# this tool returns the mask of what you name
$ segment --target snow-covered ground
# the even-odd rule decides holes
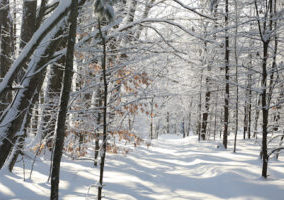
[[[239,141],[237,154],[232,153],[232,149],[224,150],[217,147],[217,143],[213,142],[196,142],[196,137],[193,136],[185,139],[174,137],[165,136],[151,143],[154,144],[149,148],[141,146],[126,155],[108,155],[106,163],[105,179],[104,177],[105,186],[103,192],[106,200],[215,200],[219,199],[250,200],[281,200],[284,196],[284,158],[282,154],[277,162],[273,158],[269,164],[269,176],[267,180],[260,178],[261,168],[261,161],[258,157],[259,151],[259,146],[252,141]],[[12,199],[27,200],[40,200],[49,199],[49,193],[50,185],[47,181],[49,169],[49,162],[42,159],[37,162],[31,180],[23,181],[23,177],[22,162],[17,163],[13,175],[5,170],[0,171],[0,200]],[[92,161],[82,160],[75,161],[65,158],[62,163],[60,189],[60,199],[69,200],[76,200],[95,199],[96,189],[93,187],[98,179],[98,169],[93,167]],[[30,167],[30,162],[27,158],[25,161],[26,168]],[[26,169],[26,178],[29,176],[29,170]]]

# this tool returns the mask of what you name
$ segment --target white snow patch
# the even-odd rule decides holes
[[[269,176],[267,180],[261,179],[261,161],[258,157],[259,151],[259,146],[252,141],[246,142],[238,141],[238,150],[236,154],[232,153],[232,139],[229,143],[229,149],[225,151],[216,148],[217,142],[213,141],[207,142],[197,142],[197,137],[193,136],[183,139],[179,136],[165,135],[156,140],[152,140],[149,150],[146,146],[140,146],[126,156],[124,155],[108,154],[107,156],[103,191],[104,199],[109,200],[200,200],[208,199],[213,200],[279,200],[284,194],[284,158],[280,154],[280,160],[274,161],[272,158],[269,164]],[[0,171],[0,199],[19,199],[24,200],[49,199],[50,184],[46,183],[49,172],[49,161],[41,159],[36,163],[31,181],[23,181],[23,177],[22,162],[18,162],[13,175],[5,170]],[[95,186],[99,176],[99,169],[93,167],[93,161],[80,160],[74,161],[64,157],[61,167],[60,195],[60,199],[67,200],[76,200],[95,199],[97,191]],[[28,176],[31,162],[30,160],[25,159],[26,167],[26,177]]]

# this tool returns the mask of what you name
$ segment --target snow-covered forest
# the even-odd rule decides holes
[[[284,11],[284,0],[0,0],[0,200],[79,199],[138,200],[202,200],[206,199],[263,200],[280,200],[284,195]]]

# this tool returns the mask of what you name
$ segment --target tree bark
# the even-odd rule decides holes
[[[226,80],[225,87],[225,96],[224,115],[224,124],[223,141],[223,145],[226,150],[227,148],[227,144],[228,138],[227,140],[228,132],[229,114],[229,56],[230,52],[229,47],[229,39],[227,27],[228,27],[228,22],[229,8],[228,10],[229,5],[228,0],[226,0],[225,3],[225,28],[226,26],[225,33],[225,82]]]
[[[167,124],[167,134],[170,134],[170,116],[168,111],[167,114],[166,118]]]
[[[12,54],[14,49],[13,46],[14,43],[13,38],[14,40],[13,33],[13,22],[10,16],[10,9],[9,0],[3,0],[1,1],[0,2],[0,40],[1,48],[0,53],[1,51],[0,58],[0,79],[4,78],[4,77],[8,71],[12,63]],[[0,115],[12,100],[12,94],[10,89],[4,96],[0,96]]]
[[[23,4],[23,14],[22,18],[21,35],[20,49],[22,49],[31,38],[34,33],[36,29],[35,23],[36,17],[36,13],[37,1],[35,0],[33,1],[24,1]],[[22,135],[16,140],[16,145],[14,146],[15,150],[10,163],[9,164],[9,169],[11,173],[15,164],[19,154],[22,152],[22,148],[24,147],[25,138],[27,134],[26,135],[26,130],[30,123],[32,109],[38,98],[34,97],[33,98],[32,103],[30,106],[29,110],[26,115],[24,122],[24,128],[23,125],[20,131]],[[27,65],[24,65],[24,69],[21,69],[21,70],[18,75],[18,81],[19,83],[24,74],[27,67]],[[38,97],[37,93],[34,95]]]
[[[273,7],[273,1],[276,5],[276,0],[270,0],[268,1],[268,5],[264,13],[264,18],[261,24],[260,14],[257,1],[256,0],[254,1],[255,5],[256,13],[259,32],[263,47],[262,68],[262,75],[261,73],[262,79],[261,78],[262,95],[261,99],[262,107],[262,121],[263,119],[262,128],[262,156],[263,160],[262,171],[262,176],[267,179],[268,159],[269,159],[267,147],[268,122],[269,114],[270,99],[272,95],[272,91],[267,92],[267,64],[269,53],[268,55],[269,44],[271,40],[271,34],[273,31],[273,20],[278,20],[273,18],[276,11],[276,6],[274,5]]]
[[[68,104],[70,95],[72,81],[73,71],[74,49],[76,37],[77,18],[78,14],[78,0],[72,0],[70,16],[69,17],[69,31],[67,47],[66,58],[63,85],[62,91],[60,99],[60,109],[58,115],[57,122],[55,146],[53,160],[51,180],[51,189],[50,200],[58,200],[59,180],[60,166],[62,154],[64,143],[65,129],[65,125],[68,108]]]
[[[235,27],[236,25],[235,32],[234,44],[235,62],[235,71],[236,89],[236,99],[235,120],[235,129],[234,146],[233,150],[234,154],[236,152],[237,140],[238,131],[239,123],[239,89],[238,80],[239,76],[238,71],[238,65],[239,61],[238,52],[237,54],[238,48],[237,44],[238,38],[238,4],[237,0],[235,0],[235,16],[236,14],[235,21]]]
[[[154,113],[153,115],[154,105],[154,97],[152,97],[150,105],[151,105],[151,109],[150,120],[150,137],[151,141],[154,137],[152,136],[154,136],[153,129],[153,121],[154,115],[153,117]]]
[[[245,99],[244,111],[244,115],[243,126],[244,124],[243,131],[243,139],[246,139],[247,125],[248,124],[247,117],[248,116],[247,109],[248,105],[247,107],[247,100],[246,101]],[[247,95],[246,96],[245,98],[247,99]],[[247,91],[245,92],[247,93]]]
[[[103,133],[102,148],[101,157],[100,170],[100,174],[98,190],[98,200],[101,200],[102,196],[103,181],[103,177],[105,161],[106,152],[107,140],[107,101],[108,87],[106,71],[106,44],[105,37],[101,29],[101,23],[99,18],[99,27],[100,35],[102,39],[103,47],[103,54],[102,65],[103,73],[104,95],[103,104],[104,102],[103,109]]]
[[[20,39],[21,37],[20,45],[20,49],[23,49],[28,42],[29,42],[33,35],[36,29],[36,15],[37,1],[35,0],[31,1],[23,1],[23,12],[22,19],[21,32]],[[17,76],[17,82],[20,83],[23,76],[24,76],[27,67],[26,63],[23,68],[20,69]]]
[[[207,67],[208,74],[205,81],[206,86],[205,101],[205,112],[203,112],[202,119],[201,132],[201,136],[202,140],[205,140],[206,136],[207,126],[209,113],[209,109],[210,103],[209,105],[211,92],[209,86],[210,88],[210,77],[209,77],[211,70],[211,66],[210,68],[209,63]],[[205,50],[203,50],[207,53],[207,44],[205,41]],[[207,56],[209,55],[205,55]]]
[[[262,116],[263,120],[262,127],[262,153],[263,157],[262,176],[265,178],[267,178],[268,158],[267,147],[267,137],[268,117],[268,110],[266,98],[266,90],[267,82],[266,84],[267,78],[267,68],[266,70],[268,51],[268,43],[264,43],[263,46],[263,51],[262,70],[262,102]]]
[[[201,112],[202,114],[202,84],[203,76],[203,72],[202,70],[200,77],[200,82],[199,97],[199,102],[198,109],[199,107],[198,115],[199,119],[198,120],[197,127],[198,141],[200,141],[201,137],[201,132],[202,116]]]

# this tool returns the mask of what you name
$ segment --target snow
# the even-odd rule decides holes
[[[232,149],[224,150],[217,148],[218,142],[213,141],[197,143],[197,136],[191,136],[187,138],[183,139],[177,136],[169,135],[164,135],[157,140],[153,140],[148,150],[146,146],[140,146],[135,149],[126,155],[107,154],[103,193],[104,199],[111,200],[200,200],[208,199],[213,200],[227,199],[236,200],[279,200],[284,194],[284,158],[280,156],[280,160],[276,161],[271,159],[269,165],[269,176],[267,180],[261,178],[261,161],[258,157],[259,151],[259,147],[253,140],[249,141],[238,140],[237,150],[236,154],[232,153]],[[49,167],[49,163],[46,159],[41,158],[36,163],[31,180],[23,181],[23,175],[22,162],[18,162],[13,175],[5,170],[0,171],[0,199],[26,200],[49,199],[50,184],[46,182],[48,177]],[[84,160],[80,160],[74,161],[64,157],[61,170],[60,193],[60,199],[66,200],[95,199],[96,190],[95,186],[98,179],[99,169],[92,166],[92,161]],[[29,176],[30,161],[27,157],[25,160],[26,170],[26,177]],[[232,139],[228,145],[232,147]]]

